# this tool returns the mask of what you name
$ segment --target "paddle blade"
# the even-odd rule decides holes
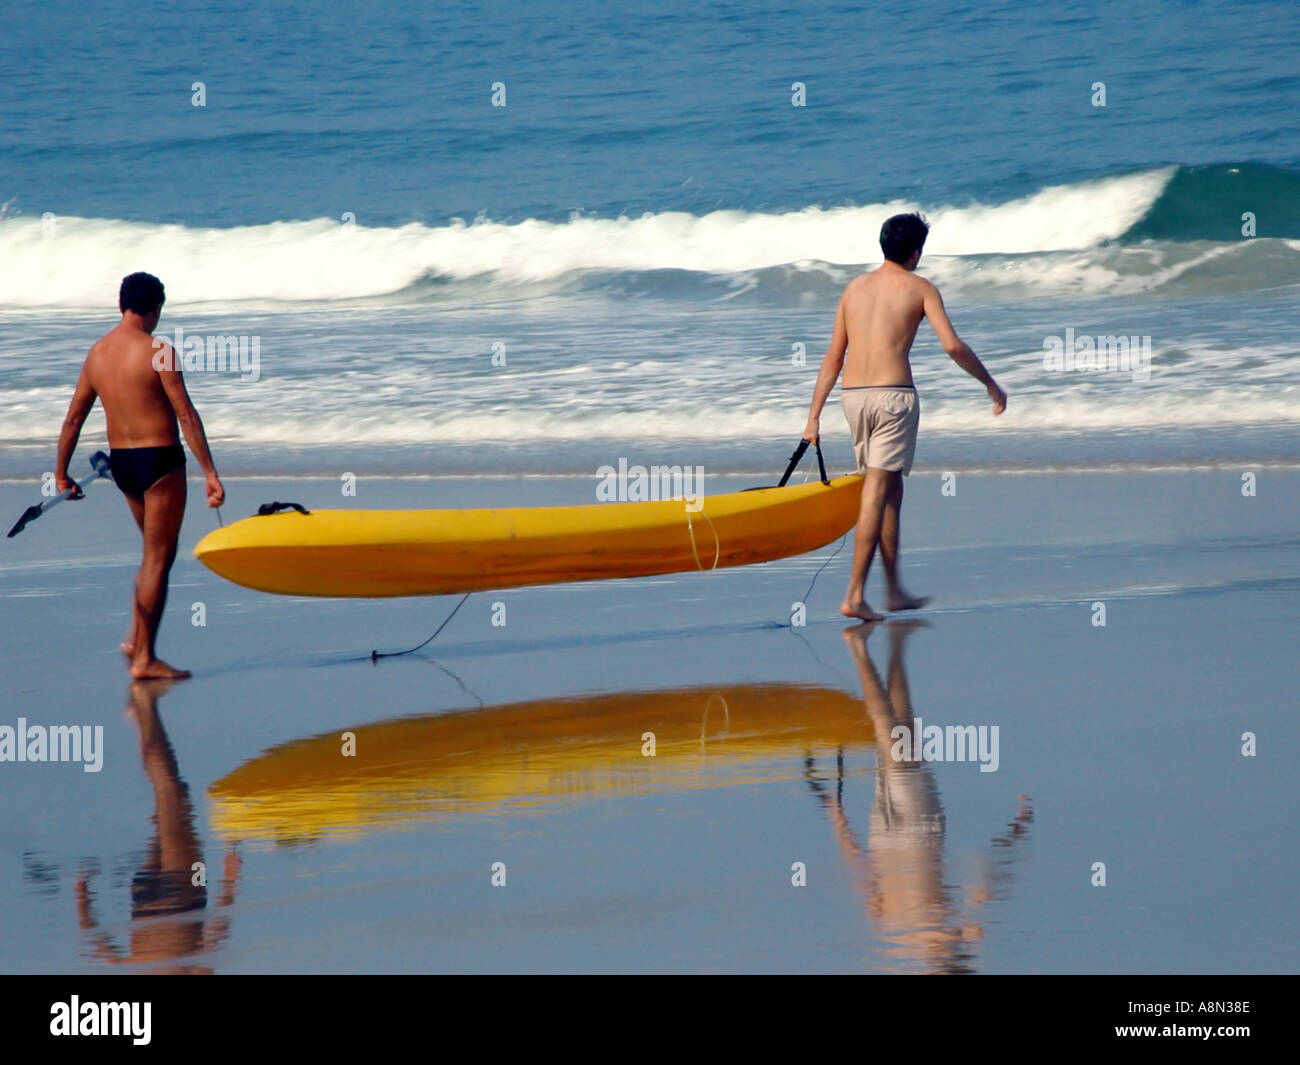
[[[8,531],[7,538],[12,538],[22,531],[28,523],[41,515],[42,511],[42,506],[38,504],[28,507],[13,527]]]

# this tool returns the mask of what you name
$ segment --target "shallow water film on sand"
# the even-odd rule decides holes
[[[54,0],[7,24],[0,107],[0,518],[25,525],[0,546],[0,965],[5,973],[474,973],[1265,974],[1297,972],[1296,639],[1300,624],[1300,365],[1295,312],[1300,273],[1299,17],[1294,4],[1150,4],[1123,11],[948,4],[774,9],[767,5],[328,5],[293,17],[184,0],[154,14],[146,63],[135,8]],[[143,270],[166,286],[158,318],[120,304],[122,280]],[[914,250],[881,238],[885,220],[920,212],[930,229]],[[847,587],[865,542],[877,544],[864,590]],[[81,432],[60,470],[60,427]],[[802,437],[818,439],[777,487]],[[201,448],[176,381],[202,417]],[[829,365],[819,424],[809,409]]]

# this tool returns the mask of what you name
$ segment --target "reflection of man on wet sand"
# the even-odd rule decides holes
[[[129,950],[119,949],[108,934],[98,930],[88,875],[79,876],[76,889],[80,927],[89,933],[95,957],[114,964],[146,964],[187,958],[214,950],[227,936],[228,922],[224,917],[183,919],[178,916],[207,907],[207,888],[196,884],[195,864],[203,861],[201,845],[194,829],[192,805],[157,710],[157,701],[170,685],[170,681],[132,682],[126,711],[139,727],[144,768],[155,795],[155,833],[147,851],[145,861],[132,883],[132,921]],[[231,905],[239,869],[238,855],[232,851],[225,856],[221,895],[217,906]],[[208,973],[210,968],[192,965],[173,965],[155,971],[177,973]]]
[[[848,628],[843,637],[857,665],[877,743],[877,783],[867,848],[859,843],[849,825],[839,793],[824,798],[844,857],[856,868],[864,903],[887,943],[886,954],[901,963],[916,962],[929,972],[962,973],[974,971],[974,942],[984,933],[981,925],[963,912],[992,898],[1010,871],[1009,853],[992,861],[978,883],[967,886],[965,900],[957,900],[945,882],[942,860],[945,818],[931,768],[922,761],[896,761],[892,755],[891,730],[898,725],[913,726],[913,712],[902,654],[908,637],[925,622],[890,623],[890,655],[887,687],[883,685],[866,649],[873,624]],[[992,841],[1000,850],[1025,834],[1033,815],[1023,795],[1020,807],[1007,835]]]

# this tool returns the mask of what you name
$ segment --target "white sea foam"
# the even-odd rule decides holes
[[[420,403],[395,404],[382,395],[337,397],[279,394],[272,407],[208,398],[203,405],[204,418],[227,445],[317,445],[347,441],[349,445],[497,443],[544,445],[569,441],[717,440],[728,441],[797,436],[802,427],[806,398],[741,408],[725,400],[674,401],[649,410],[644,402],[581,404],[546,410],[532,403],[525,419],[516,408],[503,410],[486,404],[435,397]],[[1077,432],[1130,432],[1144,429],[1261,426],[1300,421],[1300,385],[1220,388],[1170,394],[1148,386],[1125,387],[1101,398],[1081,388],[1027,394],[1010,388],[1012,400],[1005,414],[994,420],[987,400],[976,387],[941,399],[922,390],[922,431],[924,435]],[[6,410],[2,438],[11,441],[50,439],[67,402],[67,389],[49,389],[49,396],[19,404],[0,389],[0,407]],[[834,397],[823,415],[823,433],[829,437],[848,436]],[[86,424],[85,438],[89,443],[103,436],[103,416],[97,409]]]
[[[882,221],[894,212],[921,208],[934,224],[926,254],[937,257],[1080,251],[1120,237],[1146,213],[1173,176],[1173,167],[1048,188],[998,205],[936,206],[903,201],[826,209],[815,207],[783,214],[719,211],[698,217],[683,213],[616,219],[576,217],[560,224],[532,219],[510,225],[486,220],[432,227],[414,223],[392,228],[347,227],[325,219],[217,229],[69,217],[55,218],[52,227],[38,218],[0,218],[0,308],[113,305],[121,276],[144,268],[165,280],[171,305],[205,302],[347,300],[396,293],[428,277],[463,279],[487,275],[514,283],[554,280],[577,271],[689,270],[731,275],[795,262],[857,264],[879,260],[878,233]]]

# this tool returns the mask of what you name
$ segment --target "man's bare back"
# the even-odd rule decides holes
[[[165,446],[179,444],[180,440],[175,410],[159,371],[154,368],[154,358],[161,347],[148,332],[124,321],[90,347],[83,369],[88,384],[102,403],[106,417],[109,444],[113,449]]]
[[[911,386],[913,382],[909,359],[909,353],[923,315],[928,282],[892,263],[887,262],[879,268],[856,278],[847,286],[841,298],[840,309],[847,341],[842,382],[845,387]]]
[[[974,354],[957,336],[947,316],[940,293],[935,285],[901,265],[886,260],[880,267],[851,281],[842,294],[831,347],[835,351],[843,332],[844,354],[842,373],[842,387],[906,387],[914,385],[910,363],[910,351],[922,319],[928,318],[943,348],[965,369],[978,377],[965,356]]]

